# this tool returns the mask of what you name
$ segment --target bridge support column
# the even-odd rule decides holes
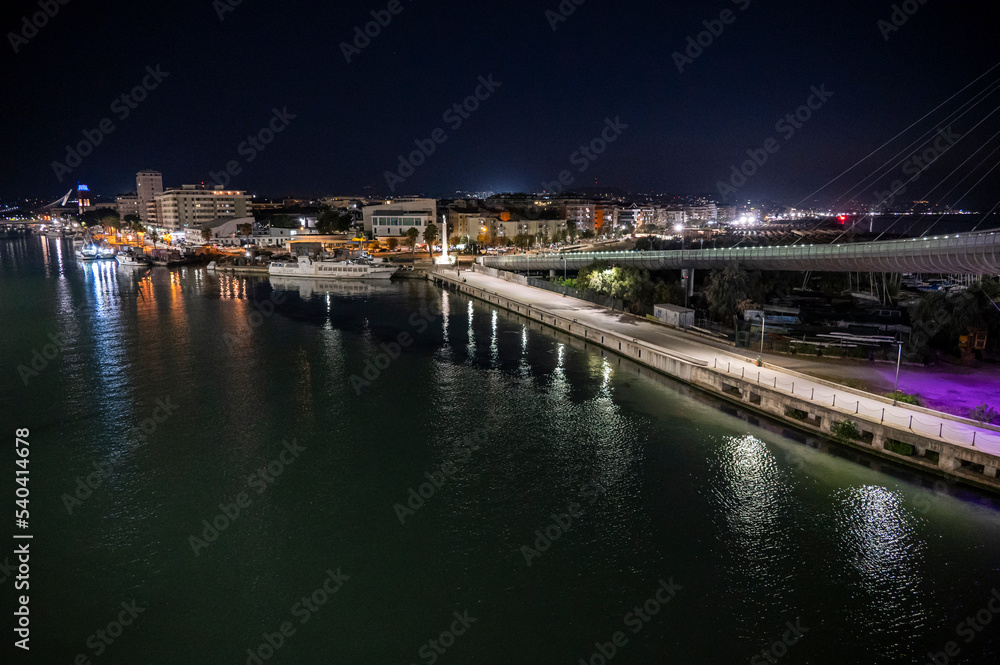
[[[556,273],[555,269],[550,269],[549,272],[549,276],[550,278],[554,278],[556,277]]]
[[[682,287],[684,291],[685,300],[684,300],[686,308],[688,305],[689,297],[693,296],[694,292],[693,288],[695,269],[682,269]]]

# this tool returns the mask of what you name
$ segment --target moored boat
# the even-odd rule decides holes
[[[75,250],[75,254],[79,260],[88,261],[97,260],[99,257],[99,252],[98,247],[92,244],[87,244]]]
[[[124,254],[119,254],[115,257],[119,265],[123,267],[150,267],[151,263],[149,259],[143,255],[137,256],[130,253],[122,253]]]
[[[295,264],[289,261],[272,262],[269,267],[269,275],[337,279],[389,279],[399,268],[380,262],[344,261],[315,260],[309,257],[300,256]]]

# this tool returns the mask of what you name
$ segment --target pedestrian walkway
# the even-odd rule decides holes
[[[734,349],[724,350],[711,341],[663,325],[552,292],[499,279],[477,272],[466,271],[461,274],[467,285],[502,296],[556,316],[595,328],[622,335],[670,354],[692,360],[721,372],[765,385],[798,398],[816,402],[847,416],[908,430],[926,437],[1000,456],[1000,431],[949,415],[903,404],[892,405],[891,400],[819,379],[766,362],[764,367],[756,367],[755,358],[747,358]]]

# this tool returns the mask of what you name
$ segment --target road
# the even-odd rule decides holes
[[[763,368],[758,368],[753,360],[727,346],[653,322],[541,289],[509,282],[480,273],[464,271],[460,274],[467,284],[589,326],[620,334],[672,353],[693,358],[734,375],[749,378],[796,396],[832,407],[846,416],[898,426],[926,436],[994,455],[1000,455],[1000,433],[993,429],[959,421],[953,416],[901,404],[894,406],[884,398],[810,377],[776,364],[774,355],[765,357]]]

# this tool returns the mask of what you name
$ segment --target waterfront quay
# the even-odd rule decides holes
[[[846,445],[957,481],[1000,493],[1000,428],[908,404],[893,404],[893,400],[786,369],[769,361],[763,365],[731,348],[720,348],[714,340],[580,300],[528,286],[523,276],[476,265],[472,271],[438,270],[428,275],[432,281],[562,331],[619,354],[728,401],[735,402],[804,431],[820,435]]]

